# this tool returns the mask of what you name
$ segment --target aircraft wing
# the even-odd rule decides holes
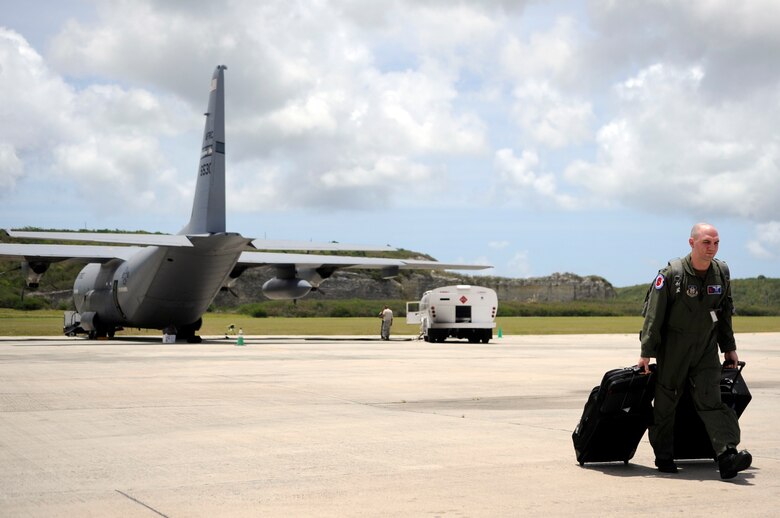
[[[395,251],[395,248],[388,246],[381,246],[361,245],[338,243],[334,242],[330,243],[320,243],[304,241],[278,240],[255,239],[251,243],[254,248],[258,250],[285,251],[376,251],[382,252]]]
[[[116,259],[126,260],[142,248],[136,247],[110,246],[70,245],[0,243],[0,259],[5,260],[56,262],[70,259],[80,262],[87,262],[104,263]]]
[[[285,266],[294,266],[299,269],[316,269],[321,267],[338,269],[342,268],[355,269],[385,269],[389,268],[408,269],[461,270],[480,270],[493,267],[486,265],[443,263],[435,261],[404,259],[325,255],[254,252],[249,251],[241,254],[237,265],[251,267],[270,266],[274,267]]]
[[[166,234],[107,233],[83,232],[18,231],[5,229],[3,231],[10,237],[43,240],[95,242],[147,246],[189,247],[193,246],[190,238],[207,236],[209,234],[176,235]],[[397,250],[389,246],[360,245],[339,243],[321,243],[306,241],[256,239],[251,242],[251,246],[258,250],[287,251],[360,251],[384,252]]]
[[[59,232],[33,231],[18,231],[6,229],[4,231],[9,237],[45,240],[70,241],[80,241],[125,244],[143,246],[170,246],[189,247],[193,246],[187,235],[156,234],[112,233]]]

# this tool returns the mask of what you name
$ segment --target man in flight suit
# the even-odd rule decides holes
[[[720,242],[716,227],[700,222],[692,228],[689,240],[692,252],[681,260],[682,272],[676,272],[671,264],[659,272],[649,294],[641,338],[641,356],[637,365],[648,373],[651,358],[656,357],[657,365],[654,410],[654,422],[649,429],[649,438],[655,453],[655,463],[660,472],[677,473],[677,467],[674,461],[674,424],[676,408],[684,389],[690,390],[695,407],[704,424],[717,457],[721,479],[733,478],[740,471],[749,468],[753,457],[745,450],[738,452],[736,448],[740,440],[740,428],[735,412],[721,401],[720,390],[721,366],[717,348],[724,354],[725,363],[737,366],[738,358],[732,326],[733,307],[727,265],[714,259]]]

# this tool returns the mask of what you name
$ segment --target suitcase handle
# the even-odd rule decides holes
[[[650,372],[646,373],[640,368],[636,365],[630,367],[634,373],[634,374],[643,375],[650,375],[655,373],[657,368],[657,364],[653,363],[648,366]],[[744,362],[739,362],[742,363]]]
[[[738,361],[738,366],[737,364],[736,370],[738,370],[740,374],[746,364],[744,361]],[[724,361],[722,365],[723,370],[724,369],[735,369],[735,367],[733,367],[725,361]]]
[[[724,360],[722,368],[722,372],[724,373],[727,371],[737,371],[733,378],[733,380],[729,378],[728,380],[729,382],[727,386],[729,392],[734,393],[735,385],[737,385],[739,379],[742,375],[742,371],[745,366],[745,361],[738,361],[738,364],[736,368],[727,365],[727,364]],[[722,378],[721,385],[722,387],[725,380],[726,382],[726,378]]]

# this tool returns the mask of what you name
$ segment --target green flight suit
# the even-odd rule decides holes
[[[737,349],[732,328],[733,307],[729,279],[717,262],[713,260],[703,280],[694,272],[689,255],[682,260],[682,273],[676,280],[671,265],[660,271],[654,286],[650,291],[641,338],[641,357],[656,357],[657,365],[654,410],[654,421],[649,430],[649,437],[657,459],[673,459],[674,425],[677,404],[687,385],[691,393],[696,410],[704,423],[715,453],[719,454],[731,447],[736,447],[740,440],[740,429],[735,412],[721,401],[720,391],[721,365],[717,347],[724,353]]]

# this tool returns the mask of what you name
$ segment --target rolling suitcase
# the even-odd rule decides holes
[[[679,460],[698,459],[715,459],[715,453],[703,423],[696,412],[690,393],[686,390],[678,404],[675,420],[675,428],[674,457]],[[724,403],[734,410],[738,418],[740,417],[749,403],[752,397],[742,374],[745,362],[740,361],[737,368],[728,367],[724,365],[720,384],[721,398]]]
[[[588,462],[605,462],[622,461],[626,464],[632,458],[640,441],[652,419],[652,409],[651,402],[654,396],[654,374],[643,374],[638,367],[627,367],[606,372],[600,385],[593,388],[585,405],[582,416],[572,435],[577,460],[581,466]],[[655,370],[655,365],[651,365],[651,371]]]

